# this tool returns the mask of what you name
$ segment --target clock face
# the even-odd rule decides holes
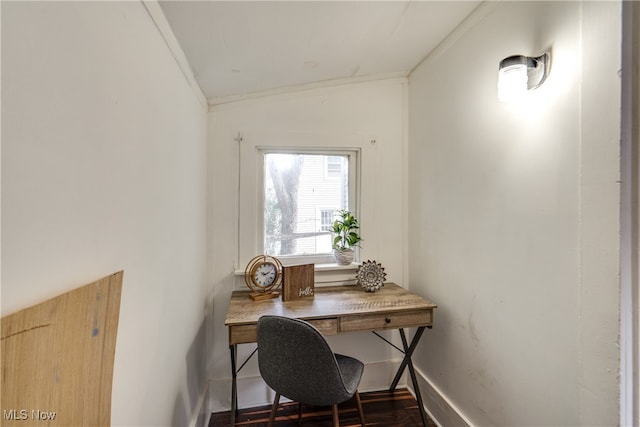
[[[265,263],[258,265],[254,272],[253,277],[256,284],[262,287],[266,287],[271,285],[275,281],[277,274],[277,269],[274,263],[269,262],[265,262]]]

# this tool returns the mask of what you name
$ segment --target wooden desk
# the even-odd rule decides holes
[[[279,299],[253,301],[249,296],[249,291],[236,291],[232,294],[225,322],[228,327],[232,370],[232,394],[231,425],[234,426],[237,407],[237,374],[255,351],[249,357],[241,366],[237,369],[237,345],[256,342],[257,320],[264,315],[277,315],[306,320],[327,336],[355,332],[374,332],[377,336],[404,353],[404,358],[390,387],[390,391],[394,390],[404,370],[408,366],[424,426],[428,425],[411,357],[425,329],[433,326],[433,311],[437,305],[393,283],[386,283],[380,291],[373,293],[365,292],[358,286],[336,286],[316,288],[314,298],[283,302]],[[375,332],[388,329],[396,329],[400,332],[403,348],[397,347]],[[417,330],[410,344],[408,344],[404,329],[415,326]]]

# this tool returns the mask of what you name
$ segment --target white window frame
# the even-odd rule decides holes
[[[326,155],[347,156],[349,165],[348,176],[348,190],[349,194],[348,209],[357,216],[359,212],[360,190],[360,184],[359,180],[361,155],[359,148],[330,148],[285,147],[257,146],[257,166],[256,170],[258,205],[256,211],[256,241],[258,253],[264,253],[264,235],[265,231],[264,216],[265,203],[264,194],[264,172],[265,155],[274,153],[293,154]],[[286,265],[291,265],[313,263],[317,265],[331,264],[335,263],[335,256],[331,254],[280,255],[276,257]],[[355,263],[359,261],[359,251],[356,247]]]

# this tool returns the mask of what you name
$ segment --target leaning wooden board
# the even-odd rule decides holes
[[[1,389],[0,406],[2,411],[0,422],[2,426],[52,425],[65,426],[110,426],[112,377],[122,284],[123,272],[119,272],[82,287],[2,318],[1,329]]]

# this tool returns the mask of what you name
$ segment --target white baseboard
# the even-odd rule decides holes
[[[208,407],[203,403],[207,401],[210,381],[206,381],[202,387],[197,401],[194,408],[188,427],[207,427],[209,423],[209,420],[211,412]]]
[[[259,374],[241,376],[237,377],[238,397],[238,408],[244,408],[271,404],[274,396]],[[362,392],[387,389],[393,378],[400,363],[400,360],[369,363],[365,365],[365,371],[359,389]],[[207,396],[207,407],[216,412],[230,410],[231,378],[218,378],[209,380],[209,392]],[[405,383],[401,381],[398,387],[406,387]]]
[[[442,391],[425,376],[420,370],[416,369],[416,371],[424,406],[431,419],[438,425],[448,427],[452,426],[473,427],[473,425]],[[206,427],[210,413],[229,410],[231,379],[212,379],[204,387],[189,427]],[[272,403],[273,395],[260,376],[251,375],[237,378],[239,408],[268,405]],[[360,392],[383,390],[387,389],[392,381],[400,362],[396,360],[365,364],[365,372],[359,388]],[[399,388],[406,387],[415,395],[407,370],[398,385]],[[203,415],[205,420],[205,424],[201,423]]]
[[[445,394],[420,371],[415,369],[425,410],[433,421],[438,425],[448,427],[452,426],[473,427],[473,425]],[[416,395],[412,387],[411,381],[408,381],[407,387]]]

